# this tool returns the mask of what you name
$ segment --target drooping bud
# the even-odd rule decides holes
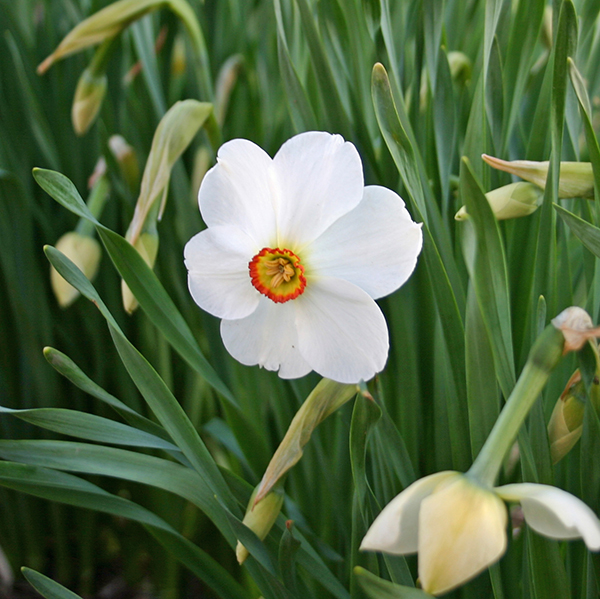
[[[249,501],[243,521],[244,524],[249,528],[262,540],[268,535],[280,512],[283,504],[284,495],[282,489],[278,487],[270,491],[259,503],[255,503],[255,498],[257,493],[258,486],[254,491]],[[236,559],[241,566],[250,553],[239,540],[236,547]]]
[[[561,162],[560,171],[558,197],[562,199],[573,198],[586,198],[590,199],[594,197],[594,177],[591,163],[583,162]],[[544,190],[549,168],[549,161],[540,162],[521,160],[507,161],[484,154],[481,156],[485,162],[494,168],[513,174],[533,183]]]
[[[493,190],[485,194],[486,197],[494,214],[498,220],[517,218],[529,215],[536,211],[541,204],[543,199],[543,191],[537,186],[531,183],[517,182]],[[455,215],[455,220],[464,220],[468,215],[465,205]]]
[[[79,233],[75,231],[65,233],[57,242],[55,247],[74,263],[84,274],[89,280],[93,280],[97,272],[101,256],[101,248],[99,243],[93,238]],[[59,304],[62,308],[66,308],[72,304],[79,295],[79,291],[73,287],[51,266],[50,276],[52,289]]]

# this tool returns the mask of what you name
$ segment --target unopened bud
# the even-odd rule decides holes
[[[99,74],[95,74],[92,69],[88,68],[83,71],[80,77],[76,89],[71,114],[73,127],[77,135],[84,135],[96,119],[106,93],[107,85],[107,78],[105,73]]]
[[[97,272],[101,256],[101,249],[100,244],[93,238],[74,231],[64,234],[57,242],[55,247],[74,263],[84,274],[89,280],[93,280]],[[63,309],[72,304],[79,295],[79,291],[72,286],[51,266],[50,276],[52,289],[59,304]]]
[[[254,490],[249,502],[243,522],[248,527],[262,540],[267,536],[280,513],[284,497],[282,489],[278,487],[271,491],[256,504],[255,499],[258,488]],[[239,540],[236,547],[236,556],[240,566],[245,561],[249,554],[245,546]]]
[[[159,238],[157,233],[143,232],[134,243],[134,247],[138,252],[150,268],[153,268],[157,255],[159,243]],[[133,313],[139,304],[126,283],[122,279],[122,296],[124,308],[129,314]]]
[[[185,73],[187,65],[185,42],[184,37],[179,33],[174,40],[171,57],[171,73],[173,77],[180,77]]]
[[[109,138],[108,143],[109,147],[119,166],[122,176],[130,190],[133,192],[138,188],[140,173],[138,160],[133,147],[120,135],[114,135]]]
[[[583,427],[583,419],[585,407],[585,390],[580,371],[576,370],[554,407],[548,426],[548,433],[551,446],[551,456],[554,464],[558,463],[574,446],[581,436]],[[598,386],[597,381],[594,386]]]
[[[529,215],[536,211],[541,204],[543,199],[543,191],[537,186],[531,183],[517,182],[498,188],[487,193],[485,195],[495,216],[499,220],[516,218]],[[468,215],[465,205],[455,215],[455,220],[464,220]]]
[[[594,198],[594,177],[591,163],[585,162],[561,162],[559,182],[558,197],[562,199],[573,198]],[[495,168],[513,174],[533,183],[545,190],[545,188],[549,167],[549,161],[538,162],[521,160],[513,161],[507,161],[484,154],[481,156],[485,162]]]
[[[447,54],[451,76],[453,80],[459,83],[464,84],[471,79],[472,67],[472,62],[466,54],[458,51],[452,51]]]

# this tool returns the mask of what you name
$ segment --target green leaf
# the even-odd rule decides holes
[[[511,318],[504,247],[500,235],[497,222],[486,199],[475,178],[467,159],[463,158],[461,166],[461,195],[473,222],[476,239],[473,256],[466,260],[484,321],[492,349],[499,384],[505,397],[509,396],[515,384],[516,379],[513,355],[511,325]]]
[[[378,577],[361,567],[355,567],[354,573],[365,592],[370,599],[423,599],[432,598],[433,596],[419,589],[398,585]]]
[[[289,589],[294,595],[297,595],[296,566],[296,557],[302,543],[298,539],[294,538],[293,531],[293,521],[289,520],[286,523],[279,547],[279,567],[285,587]]]
[[[591,224],[565,209],[562,206],[555,204],[554,207],[563,220],[576,237],[581,241],[586,248],[596,256],[600,258],[600,229]]]
[[[572,58],[568,56],[567,60],[570,79],[578,100],[582,117],[587,146],[594,175],[595,194],[600,201],[600,149],[592,122],[593,115],[584,79],[575,64]]]
[[[174,348],[195,370],[229,402],[236,405],[234,397],[202,354],[188,326],[157,277],[137,251],[120,235],[100,225],[97,231],[117,269],[150,319]]]
[[[387,73],[381,64],[375,64],[372,75],[372,91],[375,110],[380,129],[396,165],[413,201],[412,208],[416,211],[415,218],[423,221],[423,253],[426,264],[432,291],[434,293],[447,347],[451,349],[449,353],[455,385],[459,397],[466,397],[464,370],[464,335],[463,322],[455,294],[462,290],[456,276],[451,280],[456,280],[456,287],[452,286],[448,271],[426,220],[427,215],[413,147],[398,114],[392,95]]]
[[[11,414],[25,421],[40,427],[62,434],[99,442],[103,443],[168,450],[178,452],[178,448],[171,443],[153,435],[124,424],[95,415],[73,410],[53,408],[27,409],[16,410],[0,406],[0,414]]]
[[[0,462],[0,485],[46,499],[88,509],[92,509],[139,522],[170,552],[195,574],[225,599],[247,599],[247,593],[223,567],[207,554],[179,533],[163,520],[148,510],[120,496],[110,494],[92,483],[66,473],[44,468],[11,462]]]
[[[54,348],[46,347],[44,351],[44,356],[48,362],[54,369],[84,392],[90,394],[111,407],[127,422],[132,426],[171,443],[170,437],[162,427],[153,421],[141,415],[106,391],[89,378],[69,357]]]
[[[49,468],[115,477],[157,487],[176,494],[188,500],[205,512],[224,535],[232,546],[235,541],[223,509],[205,480],[196,472],[184,466],[165,459],[116,448],[64,441],[19,440],[15,441],[0,440],[0,454],[4,459]]]
[[[47,599],[81,599],[81,597],[63,586],[42,574],[32,569],[26,567],[22,567],[21,570],[23,574],[28,581],[41,595]]]
[[[355,402],[350,431],[350,455],[353,479],[360,510],[362,514],[365,526],[369,525],[372,519],[369,507],[368,486],[366,471],[366,459],[367,443],[371,430],[381,417],[381,410],[365,388],[363,392],[359,393]]]
[[[75,186],[70,179],[58,172],[40,168],[34,168],[32,172],[33,176],[38,184],[54,199],[63,206],[80,217],[88,219],[95,224],[99,224],[97,220],[91,212],[81,197]]]

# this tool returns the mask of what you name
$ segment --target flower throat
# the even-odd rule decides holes
[[[306,280],[303,267],[298,256],[288,249],[270,248],[264,248],[249,262],[249,272],[253,286],[261,293],[276,303],[283,303],[296,298],[304,292],[306,285]]]

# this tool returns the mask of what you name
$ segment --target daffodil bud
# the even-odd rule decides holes
[[[112,135],[108,141],[108,145],[119,166],[122,175],[127,185],[132,192],[138,188],[140,171],[139,170],[139,163],[133,147],[120,135]]]
[[[52,54],[47,57],[38,67],[38,74],[42,74],[49,69],[53,63],[69,55],[80,51],[88,47],[101,43],[118,35],[124,28],[150,11],[168,3],[164,0],[120,0],[105,7],[80,23],[69,32]]]
[[[558,196],[562,199],[581,197],[590,199],[594,197],[594,177],[591,163],[585,162],[561,162],[560,171]],[[484,154],[481,156],[485,162],[495,168],[513,174],[533,183],[545,190],[545,187],[549,166],[549,161],[538,162],[521,160],[513,161],[507,161]]]
[[[78,136],[85,134],[96,118],[106,93],[107,83],[106,73],[96,74],[89,68],[84,70],[79,79],[76,89],[71,114],[73,127]]]
[[[171,75],[176,78],[181,76],[186,72],[187,62],[184,36],[178,34],[174,40],[171,57]]]
[[[554,464],[558,463],[574,446],[581,436],[582,432],[585,407],[585,390],[580,371],[576,370],[554,407],[548,426],[548,433],[551,446],[551,456]]]
[[[464,84],[471,79],[472,66],[472,62],[467,55],[459,51],[452,51],[447,54],[451,76],[453,80],[459,83]]]
[[[259,502],[270,492],[290,468],[298,462],[303,454],[303,448],[309,440],[315,428],[327,417],[356,395],[357,389],[356,385],[340,383],[324,378],[314,388],[294,417],[284,438],[272,458],[256,491],[256,497],[255,501]]]
[[[128,229],[126,239],[135,246],[141,232],[150,228],[150,220],[160,219],[164,209],[166,200],[171,171],[175,163],[188,146],[199,129],[212,114],[213,109],[211,103],[202,103],[195,100],[186,100],[178,102],[171,107],[161,120],[155,132],[151,148],[142,178],[140,193],[136,205],[133,218]]]
[[[56,243],[56,248],[74,263],[84,274],[88,279],[92,280],[96,275],[101,257],[101,249],[100,245],[94,238],[83,235],[75,231],[71,231],[63,235]],[[72,304],[80,293],[73,287],[51,266],[50,276],[52,289],[59,304],[63,309]]]
[[[239,72],[243,64],[243,56],[240,54],[236,54],[227,59],[220,70],[217,82],[216,91],[215,106],[216,118],[219,124],[223,124],[227,108],[232,90],[238,77]]]
[[[531,183],[517,182],[498,188],[487,193],[485,195],[495,216],[499,220],[516,218],[529,215],[536,211],[541,204],[543,199],[543,191],[537,186]],[[465,205],[455,215],[455,220],[464,220],[468,215]]]
[[[249,528],[262,540],[268,535],[280,512],[283,503],[284,495],[281,488],[276,488],[271,491],[256,504],[255,500],[258,489],[257,487],[251,496],[243,521],[244,524]],[[236,547],[236,553],[237,561],[241,566],[250,553],[239,540]]]
[[[149,267],[153,268],[157,255],[159,243],[159,237],[157,233],[144,231],[137,239],[133,245]],[[124,308],[128,314],[132,314],[138,306],[138,302],[124,280],[122,280],[122,296]]]

